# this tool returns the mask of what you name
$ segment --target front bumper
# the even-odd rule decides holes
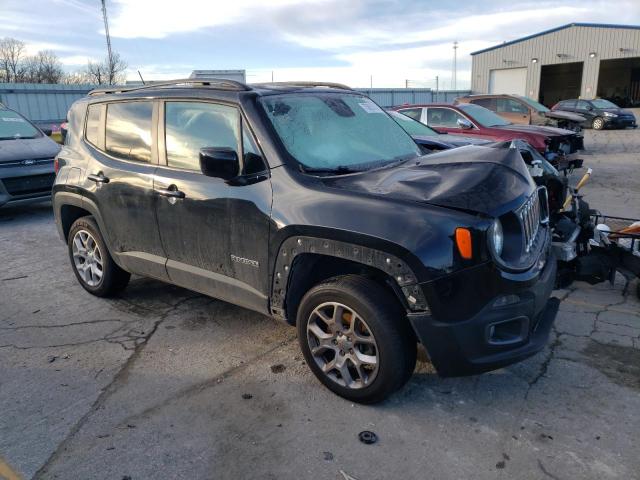
[[[616,117],[602,117],[604,120],[606,128],[628,128],[626,127],[636,128],[637,126],[635,117],[623,117],[620,116]]]
[[[22,202],[31,200],[36,201],[50,199],[53,184],[55,179],[53,160],[34,165],[24,166],[9,166],[0,164],[0,206],[12,202]]]
[[[409,314],[409,319],[419,340],[425,347],[439,375],[444,377],[476,374],[496,369],[526,359],[541,350],[547,342],[550,330],[558,310],[559,300],[550,296],[555,284],[557,269],[556,258],[550,253],[542,269],[532,276],[530,272],[519,275],[504,274],[487,266],[479,266],[478,271],[457,283],[463,292],[452,296],[451,303],[441,301],[437,312]],[[455,312],[476,311],[469,317],[443,318],[444,309]],[[500,306],[495,303],[508,295],[513,303]],[[466,296],[468,305],[460,306],[461,299]],[[476,312],[479,300],[483,305]],[[455,275],[464,276],[465,271]],[[436,285],[429,288],[442,288]]]

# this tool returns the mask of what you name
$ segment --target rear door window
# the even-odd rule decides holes
[[[429,107],[427,111],[427,125],[438,127],[438,126],[442,127],[459,128],[456,122],[460,119],[465,119],[465,117],[453,110],[448,108],[434,107]]]
[[[584,111],[588,110],[590,106],[588,102],[583,100],[578,100],[576,104],[576,110],[579,110]]]
[[[122,102],[107,104],[105,149],[108,154],[121,159],[142,162],[151,162],[152,128],[152,115],[153,107],[152,102],[143,101],[135,102]]]
[[[407,108],[409,109],[405,109],[399,110],[400,113],[409,117],[417,121],[421,121],[422,108]]]
[[[497,101],[497,113],[528,113],[528,108],[519,102],[515,100],[507,98],[498,98]]]
[[[480,99],[475,99],[470,102],[483,107],[489,109],[493,111],[496,111],[496,100],[493,98],[478,98]]]

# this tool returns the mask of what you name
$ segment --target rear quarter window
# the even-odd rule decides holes
[[[93,104],[88,106],[87,111],[87,115],[85,131],[85,137],[88,142],[97,147],[98,147],[99,143],[100,120],[101,108],[101,104]]]

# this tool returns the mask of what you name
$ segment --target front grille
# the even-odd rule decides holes
[[[38,158],[34,159],[29,159],[17,160],[5,162],[0,162],[0,168],[21,167],[28,167],[36,165],[42,165],[54,162],[54,158]]]
[[[37,193],[43,193],[51,190],[55,180],[55,176],[54,172],[49,174],[35,175],[29,176],[6,178],[1,180],[5,188],[9,194],[14,196],[19,195],[25,195]]]
[[[536,191],[516,212],[520,220],[523,231],[524,244],[526,253],[530,252],[531,248],[535,241],[540,227],[540,201],[538,191]]]

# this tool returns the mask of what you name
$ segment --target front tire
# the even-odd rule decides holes
[[[603,129],[605,124],[604,120],[600,117],[597,117],[593,119],[592,124],[592,128],[595,130],[601,130]]]
[[[68,237],[68,249],[72,267],[79,282],[85,290],[99,297],[108,297],[123,290],[129,282],[130,274],[119,267],[113,260],[107,248],[103,238],[93,217],[87,216],[77,219],[72,225]]]
[[[355,275],[348,275],[328,280],[314,287],[305,294],[298,309],[297,319],[298,337],[301,349],[308,365],[319,380],[333,392],[353,402],[368,404],[380,402],[404,385],[414,371],[416,360],[416,340],[405,317],[404,309],[393,295],[373,280]]]

